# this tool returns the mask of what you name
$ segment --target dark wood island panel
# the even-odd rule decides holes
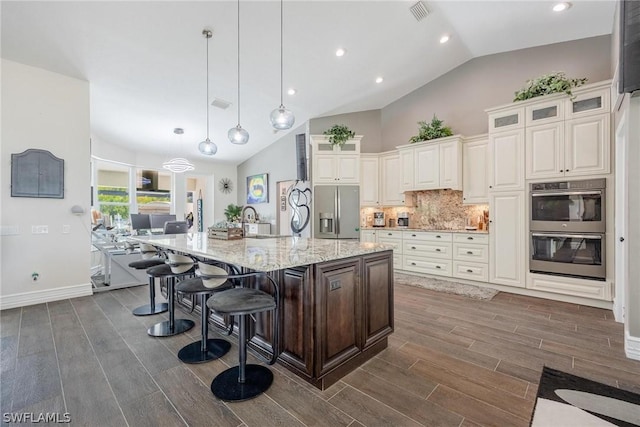
[[[387,344],[387,338],[393,331],[393,251],[385,251],[306,266],[290,268],[273,272],[279,282],[281,290],[280,307],[280,347],[283,351],[277,361],[299,376],[320,389],[325,389],[385,348]],[[272,351],[272,339],[270,327],[270,313],[257,317],[255,335],[249,345],[267,357]],[[265,291],[269,286],[261,286]]]

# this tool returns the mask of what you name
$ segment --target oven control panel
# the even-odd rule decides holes
[[[606,187],[606,180],[602,178],[600,179],[572,181],[549,182],[545,183],[531,183],[531,191],[570,190],[580,190],[603,189]]]

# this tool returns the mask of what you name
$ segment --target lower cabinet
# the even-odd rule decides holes
[[[490,229],[489,278],[490,283],[519,287],[525,287],[525,263],[526,227],[525,220],[528,216],[525,211],[524,191],[516,191],[512,192],[494,192],[489,194]]]
[[[377,236],[377,242],[380,243],[389,245],[393,247],[393,257],[394,269],[398,269],[401,268],[402,264],[403,247],[402,240],[402,231],[383,229],[376,232]]]
[[[377,241],[377,234],[376,230],[361,230],[360,233],[360,241],[363,242],[376,243]]]

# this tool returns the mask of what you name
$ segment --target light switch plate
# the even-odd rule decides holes
[[[3,236],[19,235],[20,233],[19,227],[18,225],[12,226],[8,226],[2,225],[4,226],[0,226],[0,235]]]
[[[62,228],[62,233],[65,234],[69,234],[70,232],[70,225],[63,225]]]
[[[48,226],[46,225],[32,225],[32,234],[48,234]]]

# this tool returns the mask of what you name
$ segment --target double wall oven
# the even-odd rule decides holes
[[[605,257],[605,198],[606,182],[604,178],[588,180],[536,183],[530,184],[530,236],[531,246],[529,267],[531,272],[604,280],[606,276]]]

